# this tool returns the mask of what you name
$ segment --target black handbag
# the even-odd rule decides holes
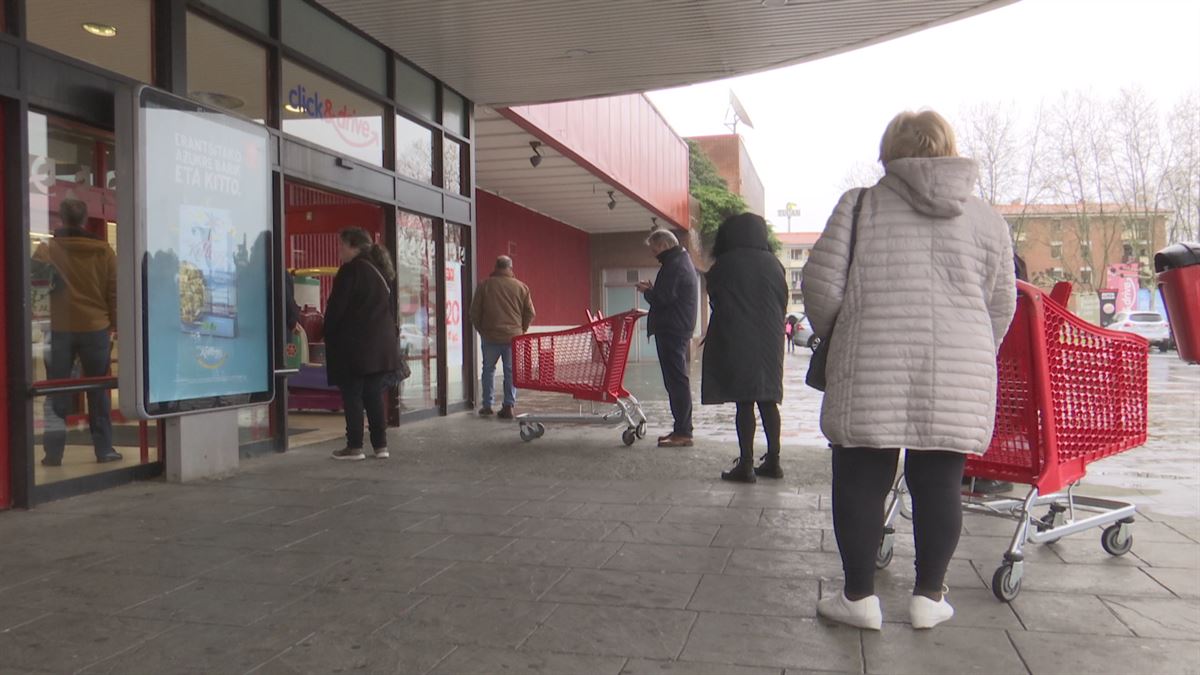
[[[408,363],[408,348],[404,344],[397,327],[396,349],[397,369],[385,379],[386,386],[394,386],[408,379],[412,374],[411,368]],[[392,292],[392,288],[383,274],[373,263],[368,263],[381,281],[387,291],[393,312],[395,307],[395,300]]]
[[[830,334],[824,338],[818,337],[815,347],[811,356],[806,378],[806,385],[823,393],[826,389],[826,370],[830,344],[837,321],[836,316],[830,329]],[[848,290],[850,272],[855,254],[857,235],[857,226],[864,199],[868,189],[862,189],[857,198],[853,209],[850,233],[846,289]]]

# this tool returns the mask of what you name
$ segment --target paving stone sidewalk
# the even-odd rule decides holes
[[[474,464],[438,465],[438,442],[428,441],[406,453],[395,440],[390,462],[333,463],[324,445],[251,461],[233,478],[188,485],[144,483],[0,516],[0,673],[426,673],[466,675],[475,673],[773,675],[815,672],[884,673],[1200,673],[1200,521],[1141,514],[1131,555],[1113,559],[1100,548],[1099,530],[1050,546],[1030,546],[1024,591],[1011,606],[993,599],[987,584],[1012,531],[1005,522],[970,517],[948,580],[957,617],[936,631],[914,632],[905,619],[912,580],[912,546],[901,537],[894,562],[879,575],[886,625],[880,634],[825,624],[814,617],[817,598],[840,590],[840,569],[823,480],[734,486],[708,480],[573,478],[536,472],[536,448],[490,440],[494,429],[451,418],[413,425],[405,437],[484,447]],[[546,446],[539,451],[591,459],[656,449],[613,449],[612,432],[571,430],[569,448]],[[798,450],[788,469],[814,475],[825,456],[815,449]],[[471,429],[447,436],[447,427]]]

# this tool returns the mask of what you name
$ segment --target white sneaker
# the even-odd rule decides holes
[[[390,454],[387,448],[385,447],[383,448],[375,449],[373,455],[375,459],[386,459],[390,458]]]
[[[878,596],[874,595],[855,601],[851,601],[841,592],[835,596],[819,599],[817,609],[819,615],[833,621],[864,629],[879,631],[882,626],[882,613]]]
[[[946,590],[943,590],[943,598],[938,602],[922,595],[914,595],[910,602],[910,613],[911,623],[914,629],[930,629],[952,618],[954,614],[954,609],[946,600],[945,596]]]

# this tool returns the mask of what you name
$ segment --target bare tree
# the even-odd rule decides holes
[[[1026,125],[1012,104],[1006,106],[997,101],[966,107],[957,126],[961,151],[979,163],[978,191],[981,198],[994,205],[1008,204],[1007,215],[1014,244],[1020,252],[1032,206],[1038,203],[1049,193],[1050,183],[1045,168],[1048,164],[1045,137],[1045,105],[1040,103]]]
[[[1155,249],[1165,243],[1157,234],[1156,224],[1161,217],[1160,211],[1169,189],[1167,175],[1173,149],[1162,142],[1161,121],[1157,106],[1139,86],[1122,90],[1110,106],[1110,141],[1112,150],[1111,183],[1126,245],[1142,265],[1142,285],[1148,285],[1152,280],[1150,257]]]
[[[885,175],[882,166],[877,162],[857,161],[848,169],[839,184],[839,189],[844,192],[856,188],[873,186]]]
[[[1020,164],[1018,139],[1020,135],[1018,128],[1019,122],[1013,105],[996,102],[982,102],[964,108],[957,126],[960,153],[976,160],[979,168],[977,183],[979,197],[991,204],[999,204],[1009,201],[1012,197]]]
[[[1083,266],[1092,270],[1091,283],[1084,284],[1093,288],[1100,282],[1099,275],[1110,256],[1121,244],[1121,228],[1113,226],[1111,198],[1111,152],[1106,108],[1087,92],[1065,93],[1049,112],[1052,143],[1049,156],[1057,170],[1053,177],[1054,191],[1060,202],[1066,204],[1071,212],[1063,221],[1063,229],[1072,233],[1077,243],[1077,257]],[[1058,240],[1045,243],[1062,247],[1064,243],[1060,232]],[[1060,254],[1064,262],[1071,259],[1064,247]]]
[[[1166,204],[1173,213],[1168,239],[1172,242],[1187,240],[1200,241],[1200,91],[1193,91],[1177,103],[1167,119],[1167,133],[1171,150],[1166,172]]]

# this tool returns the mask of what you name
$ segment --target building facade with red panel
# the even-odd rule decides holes
[[[0,346],[0,508],[22,507],[164,474],[181,480],[179,454],[202,446],[196,476],[236,467],[239,458],[338,437],[342,432],[312,410],[340,406],[324,379],[321,329],[339,229],[365,228],[396,260],[396,330],[414,375],[388,395],[392,423],[472,409],[477,389],[476,337],[464,320],[474,286],[496,255],[509,254],[533,288],[540,311],[539,328],[577,324],[588,308],[611,313],[639,305],[634,283],[657,272],[642,242],[652,227],[668,227],[686,235],[690,224],[687,147],[640,92],[700,82],[809,60],[985,11],[1012,0],[914,0],[912,13],[881,12],[862,2],[811,15],[811,2],[748,8],[744,0],[700,0],[696,3],[629,3],[583,14],[562,3],[497,0],[483,9],[478,3],[395,0],[0,0],[0,213],[3,217]],[[269,138],[271,226],[271,372],[276,398],[268,404],[203,414],[170,432],[164,422],[122,418],[118,382],[130,380],[118,357],[123,335],[112,329],[85,364],[79,354],[57,350],[51,310],[63,297],[53,277],[33,257],[62,230],[61,205],[70,198],[87,204],[83,235],[120,253],[130,245],[134,223],[122,222],[116,206],[134,179],[117,175],[117,158],[130,154],[135,142],[117,131],[117,105],[143,84],[260,126]],[[120,460],[98,463],[96,424],[106,401],[112,404],[110,444]],[[289,328],[284,298],[292,284],[303,311],[297,332]],[[762,33],[790,23],[786,48],[761,39]],[[513,39],[532,22],[559,40]],[[716,44],[696,12],[727,28]],[[61,464],[47,454],[54,437],[66,444]]]

